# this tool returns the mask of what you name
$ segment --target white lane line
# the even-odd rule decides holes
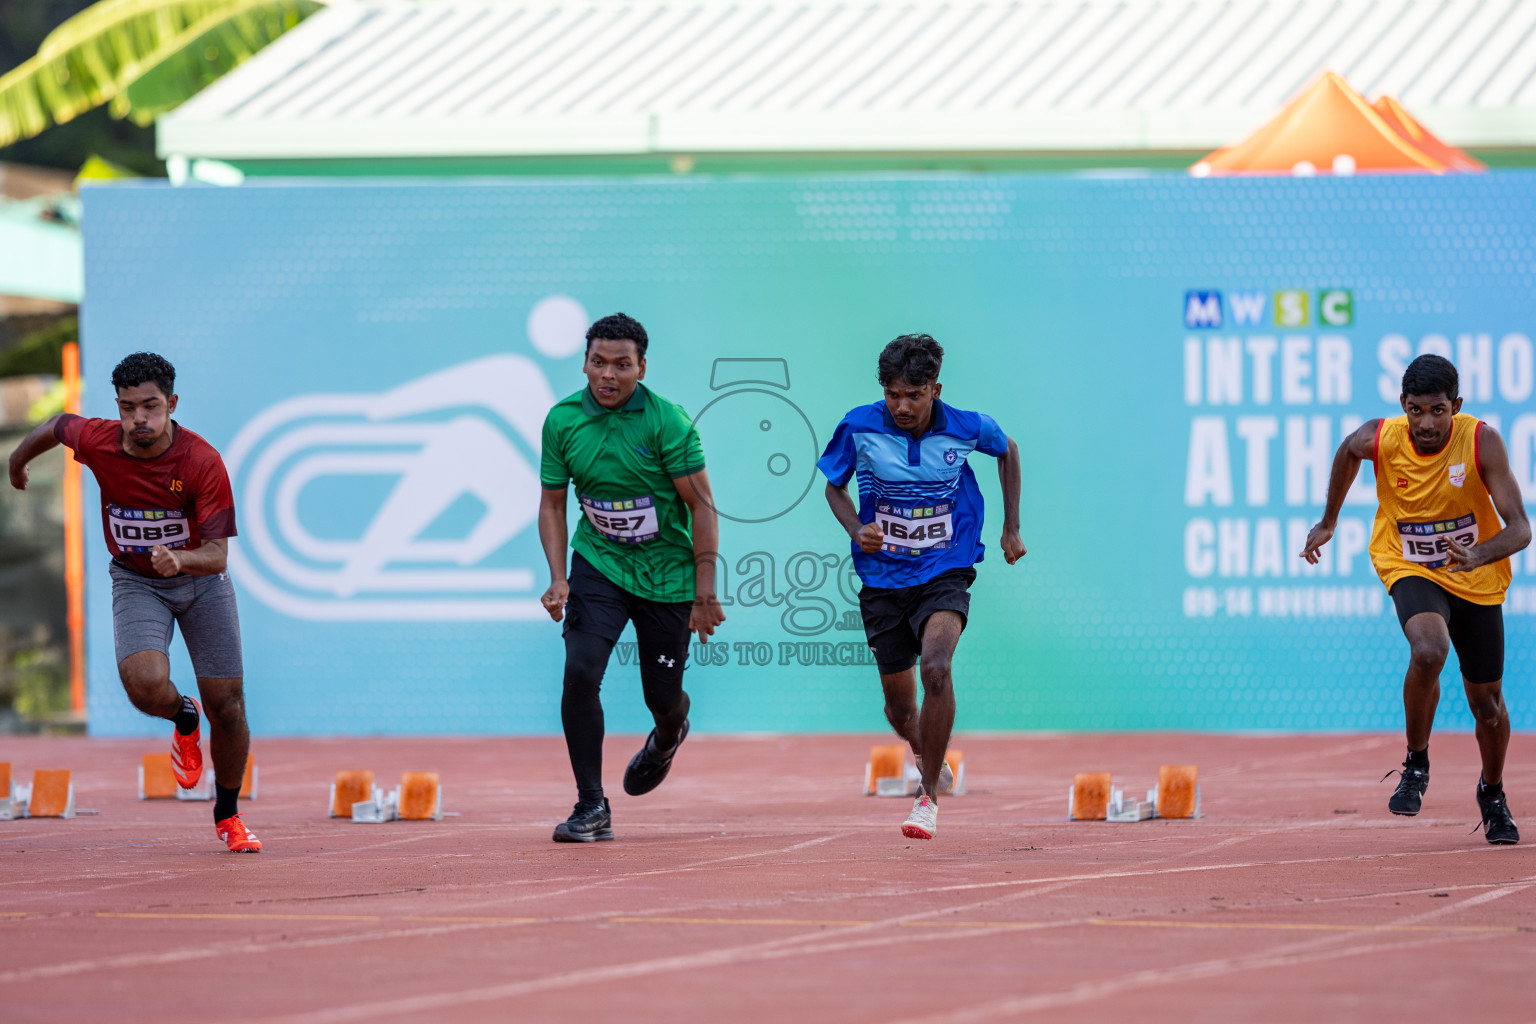
[[[1096,873],[1084,873],[1029,879],[956,884],[911,890],[911,894],[974,890],[992,888],[1007,888],[1059,881],[1091,881],[1109,879],[1147,877],[1252,869],[1266,869],[1289,866],[1355,862],[1363,858],[1355,854],[1344,854],[1331,857],[1250,861],[1226,864],[1190,865],[1148,869],[1129,869]],[[1476,848],[1424,851],[1409,851],[1370,855],[1372,859],[1398,859],[1415,857],[1457,855],[1484,855],[1487,851]]]
[[[755,962],[914,942],[911,933],[887,935],[884,930],[901,923],[993,905],[1001,900],[987,900],[964,906],[926,911],[843,928],[823,930],[693,954],[684,954],[598,968],[589,968],[509,983],[345,1005],[262,1019],[269,1024],[322,1024],[442,1010],[462,1005],[514,998],[547,990],[746,962]],[[991,927],[968,928],[962,925],[944,935],[945,942],[971,937],[997,935],[1002,929]],[[1086,924],[1081,918],[1039,924],[1029,929],[1010,927],[1008,932],[1051,929]],[[1004,899],[1043,894],[1066,885],[1042,888],[1041,893],[1014,893]]]
[[[1162,968],[1152,968],[1120,976],[1074,985],[1057,992],[1007,997],[949,1011],[898,1021],[893,1024],[965,1024],[1056,1009],[1101,999],[1130,989],[1215,977],[1244,971],[1300,965],[1306,963],[1437,944],[1437,938],[1361,943],[1359,933],[1333,933],[1316,938],[1282,944],[1274,949],[1233,957],[1223,957]],[[1410,927],[1421,922],[1479,906],[1530,887],[1531,882],[1479,894],[1446,907],[1393,920],[1387,927]],[[1442,941],[1469,941],[1489,938],[1498,933],[1447,933]]]
[[[1084,983],[1059,992],[1006,998],[951,1011],[894,1021],[890,1024],[966,1024],[1057,1009],[1106,998],[1132,989],[1212,978],[1244,971],[1290,967],[1317,961],[1441,945],[1444,941],[1469,941],[1490,936],[1459,935],[1453,937],[1364,944],[1306,952],[1278,952],[1203,961],[1171,968],[1150,969],[1099,981]]]
[[[436,928],[412,928],[329,936],[272,943],[234,943],[75,961],[0,972],[0,984],[65,976],[101,970],[124,969],[197,960],[215,956],[258,953],[289,948],[325,947],[349,943],[442,934],[473,929],[504,926],[503,922],[473,922]],[[737,855],[701,862],[698,866],[788,853],[827,842],[834,838],[829,836],[794,844],[788,847]],[[558,920],[576,922],[612,917],[615,913],[610,909]],[[687,870],[689,866],[628,874],[621,877],[630,878]],[[586,885],[554,893],[529,894],[526,898],[537,898],[592,888],[596,883],[589,880]],[[462,912],[470,908],[456,908],[455,916],[468,916]],[[669,909],[676,910],[675,902]]]

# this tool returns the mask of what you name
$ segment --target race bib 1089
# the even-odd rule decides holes
[[[177,549],[191,541],[185,510],[140,510],[124,509],[114,504],[107,504],[107,528],[120,550],[125,553],[147,553],[157,546]]]
[[[949,548],[953,538],[953,502],[947,502],[927,506],[905,507],[879,502],[876,506],[875,522],[879,525],[885,536],[884,550],[895,554],[920,555],[925,552]]]
[[[600,500],[578,495],[584,513],[591,524],[601,535],[612,541],[630,544],[642,543],[655,539],[659,534],[659,520],[653,496],[647,495],[630,499]]]
[[[1478,543],[1479,534],[1475,516],[1469,513],[1459,518],[1434,521],[1397,521],[1404,559],[1427,568],[1439,568],[1449,563],[1449,548],[1448,539],[1452,538],[1463,547],[1470,547]]]

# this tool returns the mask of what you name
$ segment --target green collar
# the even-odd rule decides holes
[[[597,416],[608,413],[622,412],[643,410],[646,406],[647,396],[647,390],[643,384],[637,382],[635,390],[628,401],[618,409],[609,409],[600,404],[591,391],[590,386],[582,391],[581,403],[584,412],[590,416]]]

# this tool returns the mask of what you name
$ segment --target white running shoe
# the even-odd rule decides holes
[[[953,792],[955,781],[953,772],[947,760],[941,765],[938,782],[938,789],[939,795],[948,795]],[[923,761],[921,755],[914,755],[914,760],[917,770],[921,776]]]
[[[929,840],[936,836],[937,806],[925,793],[917,798],[907,819],[902,826],[902,834],[908,838]]]

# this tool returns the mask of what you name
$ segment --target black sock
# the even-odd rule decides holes
[[[1478,792],[1483,795],[1490,797],[1496,797],[1503,794],[1502,782],[1493,785],[1489,785],[1480,777]]]
[[[190,697],[181,696],[182,707],[172,719],[178,733],[183,736],[190,735],[199,728],[199,715],[196,705]]]
[[[1429,767],[1429,761],[1427,747],[1420,751],[1408,750],[1405,765],[1407,767],[1428,771]]]
[[[220,786],[215,781],[215,788],[216,794],[214,806],[214,818],[216,823],[234,815],[238,812],[237,804],[239,793],[239,787],[227,788]]]

